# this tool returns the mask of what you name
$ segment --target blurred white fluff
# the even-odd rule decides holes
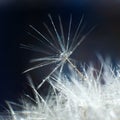
[[[104,62],[102,61],[101,69],[100,70],[96,70],[93,66],[90,66],[86,69],[82,68],[84,69],[83,73],[86,79],[84,80],[80,78],[80,77],[74,69],[70,66],[69,65],[69,70],[70,72],[68,76],[64,74],[58,73],[57,73],[50,77],[48,81],[51,85],[53,89],[52,93],[48,95],[48,97],[44,100],[39,94],[30,79],[30,82],[31,86],[34,91],[36,100],[35,98],[36,105],[24,101],[23,106],[23,110],[18,112],[12,109],[12,105],[8,104],[11,112],[12,118],[11,120],[119,120],[120,118],[120,69],[114,70],[108,62]],[[100,82],[104,79],[104,84]]]

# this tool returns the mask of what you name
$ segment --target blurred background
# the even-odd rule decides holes
[[[83,13],[85,17],[85,25],[88,30],[95,25],[96,27],[81,45],[81,46],[73,57],[79,61],[87,62],[91,61],[95,61],[97,52],[104,57],[110,56],[114,61],[119,61],[120,57],[120,0],[96,0],[98,1],[92,0],[0,0],[0,111],[4,110],[5,104],[5,100],[17,102],[26,91],[29,91],[26,86],[28,85],[28,81],[26,80],[26,76],[21,73],[29,66],[29,62],[30,58],[37,56],[43,56],[40,54],[31,52],[20,48],[21,43],[27,44],[25,43],[33,42],[26,32],[29,31],[29,24],[36,26],[42,31],[43,29],[42,23],[49,21],[47,16],[50,12],[53,17],[59,15],[63,18],[63,23],[66,22],[71,13],[73,15],[73,19],[77,24]],[[40,73],[34,74],[35,73],[30,73],[33,79],[39,80],[43,74],[39,72]],[[46,87],[44,86],[41,92],[43,95],[46,91]]]

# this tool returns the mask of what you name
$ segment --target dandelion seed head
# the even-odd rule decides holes
[[[29,102],[27,100],[23,100],[22,105],[19,105],[13,102],[7,102],[9,109],[9,120],[69,120],[107,120],[119,120],[120,118],[120,76],[120,70],[119,66],[116,72],[111,66],[111,61],[105,61],[99,56],[101,67],[98,71],[94,66],[91,65],[86,68],[82,66],[83,73],[77,68],[76,64],[72,63],[71,56],[84,39],[85,39],[86,35],[78,40],[79,32],[80,27],[83,20],[83,16],[77,28],[74,36],[72,40],[70,39],[71,28],[72,20],[72,16],[70,16],[70,19],[67,38],[65,43],[65,37],[64,35],[62,21],[60,16],[58,17],[61,31],[61,35],[57,30],[53,20],[50,14],[48,16],[51,22],[54,31],[55,37],[46,24],[44,25],[52,38],[52,42],[44,35],[34,27],[30,25],[30,27],[48,43],[48,47],[52,50],[54,50],[56,54],[52,56],[48,56],[41,58],[37,58],[30,61],[34,63],[39,62],[41,63],[26,70],[25,73],[35,69],[50,65],[55,63],[55,66],[51,72],[44,78],[37,88],[34,85],[30,76],[28,78],[30,85],[33,91],[34,97],[26,96],[30,99]],[[51,89],[45,99],[39,94],[38,90],[46,81],[51,85]],[[68,64],[68,75],[63,71],[66,61]],[[55,45],[55,40],[53,39],[57,37],[56,41],[58,45],[58,49]],[[16,106],[23,109],[16,110]],[[29,46],[24,46],[28,49],[32,48]],[[104,80],[104,84],[101,83],[101,80]]]
[[[69,57],[72,53],[72,51],[67,52],[66,50],[64,53],[63,51],[60,55],[60,60],[63,61],[67,61],[65,60],[69,58]]]
[[[73,120],[97,120],[95,119],[102,120],[104,119],[109,120],[116,120],[120,119],[119,113],[120,111],[120,83],[120,79],[113,69],[109,64],[106,63],[102,63],[105,65],[101,67],[102,71],[98,70],[97,70],[91,66],[90,65],[88,70],[88,68],[84,70],[86,77],[87,75],[87,80],[83,81],[79,76],[74,74],[75,72],[74,68],[70,67],[69,68],[70,71],[69,76],[71,76],[67,78],[65,74],[59,75],[59,70],[55,72],[57,74],[55,74],[48,79],[48,81],[52,88],[52,90],[44,100],[37,91],[32,82],[30,82],[32,88],[35,96],[36,96],[34,100],[36,104],[33,104],[33,102],[23,102],[23,110],[18,112],[14,110],[14,107],[12,107],[12,104],[9,104],[11,109],[12,115],[12,117],[16,118],[15,120],[23,119],[24,120],[49,120],[47,119],[54,120],[68,120],[66,119]],[[105,79],[105,84],[101,84],[101,79]],[[94,74],[95,69],[96,70],[98,74],[94,75]],[[107,78],[105,75],[107,71]]]
[[[38,90],[50,77],[51,76],[58,70],[60,71],[59,73],[61,74],[63,70],[66,63],[70,64],[79,75],[81,77],[84,79],[84,76],[81,71],[78,70],[76,66],[72,63],[71,58],[71,56],[75,51],[78,47],[83,41],[92,29],[82,37],[80,36],[81,32],[81,29],[84,16],[82,16],[79,22],[77,27],[76,28],[73,38],[71,38],[72,26],[72,15],[70,15],[70,19],[68,25],[67,38],[64,34],[64,29],[61,17],[59,16],[58,16],[60,32],[58,32],[57,28],[53,19],[51,15],[49,13],[48,17],[52,26],[53,30],[53,31],[50,29],[46,23],[44,23],[44,25],[47,31],[51,38],[51,39],[48,38],[38,30],[34,27],[31,25],[30,24],[30,28],[34,30],[42,39],[44,39],[45,40],[41,42],[44,43],[44,41],[47,43],[47,47],[49,47],[49,49],[55,52],[55,54],[51,56],[52,55],[41,58],[36,58],[30,61],[33,63],[39,62],[41,64],[36,64],[36,65],[24,71],[23,73],[26,73],[33,70],[44,67],[50,65],[55,65],[54,69],[46,76],[38,86]],[[25,48],[30,49],[30,48],[34,50],[34,49],[29,46],[26,46],[24,45]],[[36,39],[36,36],[35,36],[30,33],[28,34],[30,35]],[[41,40],[37,38],[37,40]]]

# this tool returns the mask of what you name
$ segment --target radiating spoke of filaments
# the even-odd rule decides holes
[[[70,19],[69,23],[68,34],[67,41],[66,50],[68,50],[69,46],[70,42],[69,44],[70,40],[70,35],[71,29],[72,19],[72,15],[70,15]]]
[[[35,46],[31,45],[20,44],[20,48],[23,48],[31,51],[47,54],[45,55],[50,55],[51,53],[47,51],[43,50],[42,50],[39,48]]]
[[[43,24],[47,30],[51,37],[54,42],[55,45],[53,46],[60,52],[58,53],[62,52],[57,48],[58,46],[57,42],[55,37],[49,28],[46,23],[43,23]]]
[[[38,64],[35,66],[28,69],[23,72],[23,73],[27,73],[28,72],[36,69],[39,68],[49,65],[54,64],[52,63],[56,63],[56,61],[48,61],[50,62]]]
[[[45,40],[54,48],[58,51],[60,50],[58,48],[57,50],[53,43],[49,40],[39,31],[31,25],[29,25],[32,29],[38,33],[43,39],[44,37],[44,41]]]
[[[61,40],[60,35],[59,35],[54,23],[52,18],[50,14],[47,16],[49,17],[52,24],[55,32],[60,46],[62,50],[62,52],[66,50],[65,49]]]
[[[68,62],[71,66],[78,74],[83,80],[87,79],[85,77],[77,68],[68,58],[67,60]]]
[[[6,101],[6,102],[8,106],[13,119],[13,120],[17,120],[16,114],[12,107],[8,101]]]
[[[83,18],[81,18],[76,30],[71,44],[70,43],[70,48],[69,49],[71,50],[73,48],[74,44],[77,39],[76,38],[78,34],[82,23],[84,18],[84,16],[81,17]]]
[[[37,88],[39,89],[46,81],[47,80],[48,80],[53,73],[64,63],[62,62],[61,62],[50,72],[47,76],[47,78],[46,76],[38,86]]]
[[[44,45],[46,45],[46,43],[36,36],[29,32],[27,32],[28,34],[29,35],[39,41]],[[54,45],[54,47],[50,45],[47,45],[47,47],[51,49],[53,51],[55,51],[55,49],[60,52],[59,49],[57,49]]]
[[[46,57],[44,58],[38,58],[30,60],[31,63],[44,61],[56,61],[56,62],[60,59],[56,58],[54,58],[50,57],[52,58],[47,57],[49,58]]]
[[[61,18],[59,15],[58,18],[59,20],[61,33],[63,46],[65,49],[65,40],[63,27],[62,23]]]
[[[89,30],[87,34],[83,35],[79,42],[72,48],[69,50],[72,51],[72,54],[77,48],[84,40],[89,34],[92,30],[93,32],[93,30],[95,27],[96,26],[93,27]]]

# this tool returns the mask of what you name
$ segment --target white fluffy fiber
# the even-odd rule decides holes
[[[84,73],[85,78],[84,80],[80,78],[80,77],[77,73],[73,68],[69,66],[69,71],[70,71],[69,75],[62,74],[58,73],[57,72],[48,79],[48,81],[51,85],[53,89],[52,91],[45,100],[41,97],[35,88],[30,80],[31,87],[33,88],[35,95],[35,102],[38,104],[34,105],[31,101],[30,103],[24,101],[22,107],[23,105],[23,110],[21,111],[17,111],[13,110],[11,105],[9,103],[10,111],[12,116],[12,120],[119,120],[120,118],[120,69],[114,70],[114,68],[112,68],[110,64],[103,62],[102,63],[101,68],[100,70],[96,70],[93,66],[88,67],[86,70],[83,68],[84,70],[83,75]],[[104,80],[104,84],[100,82]]]
[[[15,103],[7,102],[9,109],[10,116],[5,119],[1,118],[0,119],[6,120],[120,120],[120,69],[118,65],[116,70],[116,66],[112,67],[110,62],[102,60],[99,56],[101,64],[101,68],[97,69],[91,65],[86,67],[82,66],[81,71],[72,61],[71,56],[83,41],[93,28],[87,33],[81,37],[80,35],[81,31],[80,29],[83,21],[83,16],[77,26],[73,37],[71,36],[72,26],[72,14],[70,18],[68,30],[68,35],[65,39],[64,32],[64,27],[62,23],[61,17],[59,15],[60,34],[57,30],[51,15],[48,16],[53,27],[52,32],[45,23],[46,28],[51,37],[51,41],[34,27],[30,25],[31,28],[47,42],[49,49],[54,50],[55,54],[51,56],[47,56],[43,58],[35,58],[30,62],[39,62],[41,63],[23,72],[25,73],[33,70],[39,68],[49,65],[54,64],[55,67],[43,80],[41,84],[39,84],[37,88],[35,88],[30,77],[29,78],[30,84],[34,92],[35,99],[29,97],[30,101],[23,100],[23,105],[18,105]],[[41,87],[46,81],[52,86],[52,90],[44,100],[38,92],[37,89]],[[31,46],[23,45],[26,49],[38,51],[39,50]],[[22,110],[16,110],[15,106],[22,106]],[[65,74],[64,68],[67,64],[68,70]],[[56,45],[57,42],[57,47]]]

